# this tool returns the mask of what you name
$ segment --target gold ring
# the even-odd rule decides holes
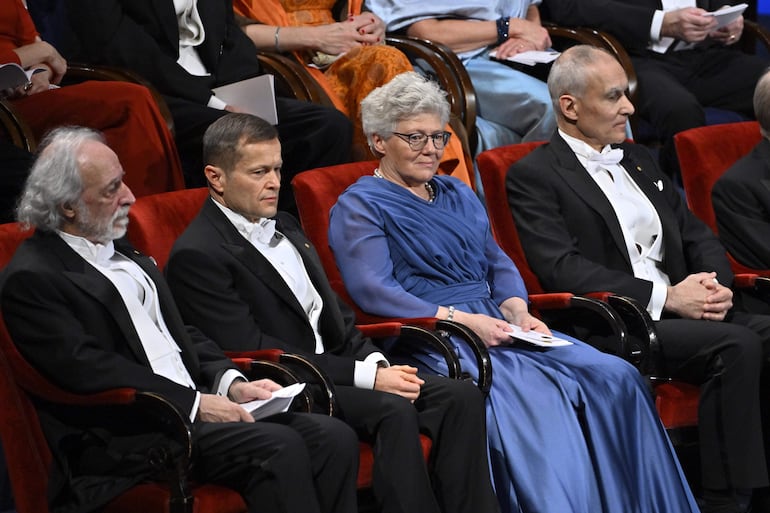
[[[729,37],[730,40],[732,40],[736,38],[736,35],[735,34],[731,34]]]
[[[33,84],[31,82],[27,82],[24,87],[23,89],[25,92],[29,92],[31,89]]]

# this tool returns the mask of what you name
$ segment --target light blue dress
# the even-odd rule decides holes
[[[546,84],[542,81],[489,58],[490,46],[458,54],[469,74],[475,90],[477,103],[477,130],[479,137],[477,152],[509,144],[531,141],[548,140],[556,128],[555,118]],[[365,0],[365,5],[385,22],[389,32],[399,31],[418,21],[435,18],[451,18],[471,20],[496,20],[502,17],[524,18],[530,5],[540,5],[540,0],[443,0],[437,3],[420,0]]]
[[[621,359],[600,352],[573,338],[574,345],[540,351],[517,346],[490,348],[494,379],[487,403],[487,427],[493,480],[503,512],[550,513],[682,513],[699,511],[644,383],[636,369]],[[503,317],[497,305],[509,297],[528,298],[521,277],[514,265],[493,240],[485,211],[472,191],[453,177],[437,176],[432,180],[437,195],[432,203],[387,180],[365,176],[345,191],[331,212],[329,240],[348,290],[361,309],[380,316],[413,317],[434,316],[439,305],[455,305],[459,310]],[[439,357],[428,352],[418,355],[419,365],[440,373],[446,370]],[[476,364],[473,355],[458,343],[464,370],[473,372]]]

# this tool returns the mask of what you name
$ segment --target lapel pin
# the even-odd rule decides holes
[[[663,184],[662,180],[659,180],[655,182],[655,184],[659,191],[663,191]]]
[[[640,172],[642,171],[642,167],[638,165],[636,166],[636,170]]]
[[[308,250],[310,247],[309,243],[306,242],[305,244],[304,242],[304,245]]]

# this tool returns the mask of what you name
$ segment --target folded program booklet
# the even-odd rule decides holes
[[[715,11],[710,12],[705,15],[712,16],[717,20],[717,29],[724,27],[732,22],[742,15],[742,14],[749,5],[745,3],[741,3],[736,5],[724,7]]]
[[[305,383],[295,383],[273,392],[271,398],[263,400],[257,400],[241,404],[241,406],[253,416],[255,420],[279,413],[287,411],[294,397],[304,390]]]
[[[509,335],[516,340],[540,347],[556,347],[572,345],[574,343],[569,341],[552,335],[548,335],[532,330],[525,332],[518,326],[510,323],[509,325],[513,331]]]
[[[274,125],[278,125],[274,87],[274,75],[266,74],[226,85],[213,89],[215,96],[228,104],[244,112],[257,116]]]

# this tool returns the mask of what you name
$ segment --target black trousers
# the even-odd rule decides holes
[[[759,57],[730,48],[697,48],[690,50],[677,51],[664,54],[648,52],[644,55],[631,57],[638,77],[638,95],[637,108],[640,116],[651,123],[655,129],[659,131],[663,141],[660,158],[662,168],[669,174],[678,174],[679,166],[673,142],[674,134],[687,129],[706,125],[704,107],[711,107],[738,112],[748,118],[754,118],[752,101],[754,88],[759,78],[770,63]]]
[[[277,127],[282,146],[282,184],[279,200],[279,210],[297,214],[291,183],[292,178],[298,173],[310,169],[349,162],[351,158],[352,126],[347,117],[337,110],[298,100],[276,97],[276,104],[279,123]],[[228,113],[222,110],[215,109],[179,98],[164,96],[175,123],[175,138],[180,155],[187,187],[200,187],[206,185],[202,155],[202,137],[209,125]]]
[[[472,383],[428,375],[422,377],[425,381],[419,398],[412,404],[406,399],[393,394],[344,386],[336,386],[338,401],[342,411],[342,418],[357,431],[361,438],[374,444],[373,491],[378,504],[378,511],[385,513],[475,513],[500,511],[490,481],[486,442],[485,413],[483,399],[479,391]],[[419,432],[428,435],[433,442],[429,464],[426,468],[419,442]]]
[[[244,498],[251,513],[357,513],[356,481],[359,457],[358,439],[353,430],[337,419],[318,414],[286,413],[273,416],[255,423],[195,423],[194,440],[197,453],[195,467],[197,476],[201,481],[217,483],[237,490]]]
[[[768,391],[760,388],[760,375],[767,367],[770,350],[770,316],[733,312],[725,322],[679,319],[664,319],[656,323],[663,353],[670,375],[700,385],[699,422],[700,449],[703,487],[712,489],[764,487],[768,484],[767,464],[763,447],[769,441],[766,436],[763,442],[760,402],[767,399]]]

